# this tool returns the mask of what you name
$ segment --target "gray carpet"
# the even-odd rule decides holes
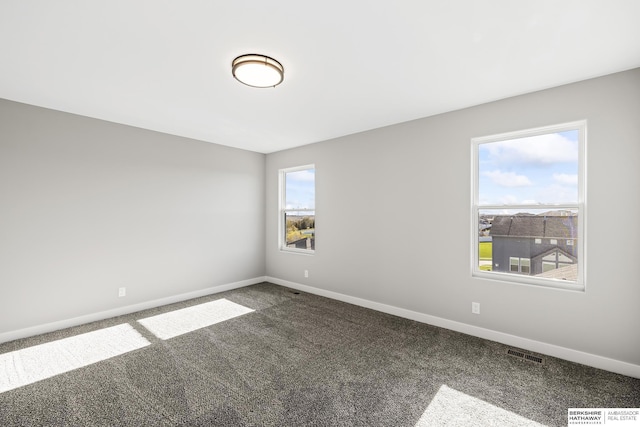
[[[0,355],[76,335],[128,323],[151,344],[53,377],[0,393],[0,426],[331,426],[532,425],[567,426],[567,408],[640,407],[640,380],[548,357],[542,366],[506,355],[506,346],[271,284],[265,283],[0,345]],[[254,311],[166,340],[158,339],[137,320],[223,298]]]

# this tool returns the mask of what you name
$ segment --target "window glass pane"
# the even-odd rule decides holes
[[[289,211],[285,213],[285,241],[286,247],[301,249],[315,249],[315,211],[303,211],[301,212]]]
[[[559,260],[577,271],[578,262],[578,209],[506,209],[480,209],[478,223],[479,237],[478,264],[480,270],[511,273],[521,273],[536,276],[548,270],[556,268],[556,261]],[[482,267],[487,264],[490,268]],[[573,244],[566,244],[569,240]]]
[[[567,131],[494,142],[482,143],[478,145],[478,197],[479,205],[498,205],[507,204],[514,205],[531,204],[577,203],[578,199],[579,130]]]
[[[315,209],[315,169],[307,169],[298,171],[288,172],[285,174],[286,180],[285,185],[286,193],[284,209]]]

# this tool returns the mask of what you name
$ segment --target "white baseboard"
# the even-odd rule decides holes
[[[636,378],[640,378],[640,366],[625,362],[605,357],[525,338],[434,316],[425,314],[339,293],[267,276],[264,281],[352,304],[397,316],[459,332],[511,346],[585,365]]]
[[[254,278],[212,287],[204,289],[176,295],[144,302],[90,314],[62,320],[8,332],[0,333],[0,343],[28,337],[50,332],[122,315],[183,301],[226,291],[248,286],[266,281],[266,278],[264,276]]]

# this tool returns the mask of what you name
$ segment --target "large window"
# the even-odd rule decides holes
[[[585,239],[585,179],[586,121],[565,124],[472,139],[473,158],[472,243],[473,247],[472,272],[473,276],[521,283],[584,291]]]
[[[315,249],[315,167],[311,165],[280,170],[280,250],[305,253],[313,253]]]

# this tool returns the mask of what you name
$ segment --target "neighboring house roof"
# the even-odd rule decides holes
[[[548,211],[540,214],[537,216],[571,216],[576,214],[569,210],[551,210],[553,211]]]
[[[536,277],[559,279],[563,280],[574,281],[574,282],[578,280],[578,264],[571,264],[566,266],[555,269],[536,275]]]
[[[577,238],[577,225],[578,220],[577,216],[549,216],[527,215],[507,215],[503,216],[495,216],[490,233],[491,236],[527,237],[536,238]]]

